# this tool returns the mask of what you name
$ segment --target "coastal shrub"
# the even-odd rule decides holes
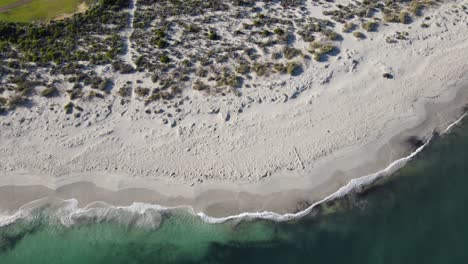
[[[409,9],[411,12],[413,14],[417,16],[421,15],[421,12],[423,8],[423,4],[419,2],[415,1],[411,2]]]
[[[105,79],[101,81],[98,87],[99,90],[102,91],[109,92],[113,85],[113,84],[112,80],[111,80],[107,78],[105,78]]]
[[[274,60],[278,60],[282,58],[283,56],[284,55],[280,52],[273,52],[271,56],[272,59]]]
[[[302,55],[302,52],[298,49],[290,47],[287,47],[283,49],[283,53],[285,58],[289,60],[300,55]]]
[[[130,88],[126,86],[123,86],[122,88],[121,86],[117,92],[119,96],[120,95],[122,97],[126,97],[130,96]]]
[[[89,92],[85,98],[85,99],[90,100],[94,99],[95,98],[103,99],[105,97],[102,94],[93,90],[91,91],[89,91]]]
[[[363,30],[364,29],[368,32],[375,31],[375,30],[377,27],[377,23],[373,21],[367,21],[369,22],[365,22],[362,26]]]
[[[210,30],[208,34],[208,39],[210,40],[214,40],[212,41],[217,40],[219,39],[219,38],[218,34],[214,31]]]
[[[243,75],[248,74],[250,71],[250,67],[246,64],[241,64],[236,68],[236,72]]]
[[[201,29],[198,25],[194,24],[190,24],[186,29],[187,32],[194,33],[198,33]]]
[[[165,37],[166,35],[165,31],[162,29],[156,29],[154,30],[155,36],[159,39],[161,39]]]
[[[265,29],[266,30],[263,30],[261,34],[263,37],[267,37],[271,35],[271,32]]]
[[[135,69],[130,65],[125,63],[121,64],[119,62],[119,69],[115,69],[120,71],[120,73],[125,74],[130,74],[135,72]]]
[[[365,37],[365,36],[362,32],[356,31],[357,32],[353,32],[353,36],[359,39],[364,39]]]
[[[408,35],[409,35],[408,32],[397,32],[395,38],[399,40],[406,40]]]
[[[135,94],[136,94],[141,97],[145,97],[145,96],[149,95],[150,90],[148,88],[138,87],[135,90]]]
[[[315,56],[316,60],[319,60],[320,56],[325,54],[331,53],[335,48],[333,45],[321,43],[319,42],[311,42],[309,46],[309,51],[314,54],[319,56]]]
[[[320,54],[327,54],[332,52],[335,48],[334,46],[330,45],[323,45],[320,49]]]
[[[277,35],[284,35],[285,34],[284,30],[278,27],[274,29],[274,33]]]
[[[196,91],[199,91],[208,90],[209,86],[206,85],[206,84],[199,80],[196,80],[192,85],[192,89]]]
[[[396,23],[400,22],[400,20],[399,16],[393,13],[388,13],[390,14],[384,14],[383,17],[384,21],[392,23]]]
[[[287,73],[291,75],[296,75],[301,68],[302,67],[301,64],[294,62],[289,62],[287,65]]]
[[[71,114],[73,111],[74,106],[73,102],[71,102],[67,103],[64,107],[65,113],[67,114]]]
[[[325,30],[322,31],[322,32],[328,39],[333,41],[338,40],[342,37],[337,33],[332,30],[328,29]]]
[[[387,36],[385,40],[386,40],[387,43],[392,44],[397,43],[397,40],[396,40],[389,36]]]
[[[322,54],[318,53],[314,53],[313,56],[314,60],[319,62],[320,61],[322,60]]]
[[[239,76],[232,76],[228,78],[226,82],[227,85],[234,88],[241,88],[242,86],[243,78]]]
[[[130,3],[130,0],[101,0],[101,3],[102,7],[110,8],[117,11],[121,9],[129,7]]]
[[[159,75],[155,73],[151,75],[151,80],[154,84],[155,83],[159,80]]]
[[[273,67],[276,72],[282,74],[287,73],[287,66],[281,63],[277,63],[276,65],[275,63]]]
[[[169,43],[164,39],[157,39],[155,43],[156,45],[159,49],[163,49],[169,46]]]
[[[245,30],[249,30],[252,29],[253,25],[251,24],[243,23],[242,25]]]
[[[353,23],[345,23],[343,27],[343,32],[345,33],[349,33],[353,31],[355,29],[356,25]]]
[[[67,90],[68,95],[69,93],[70,100],[75,100],[82,97],[83,93],[81,89],[70,89],[72,90]]]
[[[85,110],[81,107],[77,105],[75,105],[74,108],[75,109],[80,112],[81,112]]]
[[[407,24],[410,22],[411,18],[408,12],[402,11],[399,15],[399,19],[400,23]]]
[[[20,95],[15,95],[17,94],[10,96],[8,99],[8,103],[7,105],[9,109],[14,109],[16,107],[20,106],[26,102],[26,98]]]
[[[169,56],[165,55],[162,55],[160,58],[160,62],[163,63],[169,63],[170,61],[170,60]]]
[[[161,99],[162,98],[161,93],[157,92],[153,93],[145,100],[145,105],[151,104],[150,103]]]
[[[56,87],[54,86],[49,86],[47,87],[40,92],[40,95],[44,97],[51,97],[56,95],[58,91]]]
[[[258,63],[255,63],[252,68],[253,68],[253,69],[258,76],[263,76],[267,74],[267,69],[266,65]]]

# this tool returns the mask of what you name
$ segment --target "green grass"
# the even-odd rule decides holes
[[[11,4],[17,1],[18,0],[0,0],[0,7]]]
[[[15,8],[4,13],[0,13],[0,20],[12,22],[30,22],[45,21],[53,19],[62,14],[72,13],[77,10],[78,5],[85,0],[32,0],[31,2],[22,6]],[[16,0],[0,0],[0,6],[3,6],[12,2],[16,2]],[[90,2],[89,0],[85,2]]]

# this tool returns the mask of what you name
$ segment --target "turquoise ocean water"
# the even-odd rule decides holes
[[[286,222],[278,222],[263,220],[234,220],[219,224],[209,224],[183,210],[156,212],[148,212],[143,215],[135,214],[120,209],[108,210],[105,217],[94,215],[79,218],[76,224],[67,227],[55,216],[62,206],[43,206],[33,211],[33,216],[18,220],[11,224],[0,228],[0,264],[19,264],[34,263],[38,264],[69,263],[316,263],[468,263],[468,123],[463,125],[442,138],[438,137],[410,163],[391,177],[381,181],[360,194],[350,194],[338,201],[322,205],[306,217]]]

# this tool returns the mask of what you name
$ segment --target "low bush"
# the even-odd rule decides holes
[[[274,33],[277,35],[284,35],[285,34],[284,30],[278,27],[274,29]]]
[[[376,30],[378,24],[376,22],[372,21],[367,21],[369,22],[365,22],[362,26],[362,28],[366,30],[367,32],[371,32]]]
[[[57,95],[58,91],[56,87],[54,86],[49,86],[47,87],[40,92],[40,95],[44,97],[52,97],[56,95]]]
[[[150,90],[148,88],[138,87],[135,90],[135,94],[136,94],[141,97],[143,97],[149,95]]]
[[[67,103],[64,107],[65,113],[67,114],[71,114],[73,112],[74,104],[73,102],[71,102]]]
[[[365,35],[361,32],[357,31],[353,33],[353,36],[359,39],[364,39],[365,37]]]
[[[289,47],[287,47],[283,49],[283,53],[285,58],[289,60],[303,54],[302,53],[301,50],[295,48]]]
[[[296,75],[301,68],[302,67],[301,64],[294,62],[289,62],[287,65],[287,73],[291,75]]]

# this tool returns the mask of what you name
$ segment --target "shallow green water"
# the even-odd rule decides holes
[[[40,214],[35,220],[19,221],[12,225],[0,229],[0,264],[17,263],[220,263],[433,263],[468,263],[468,124],[442,139],[438,139],[417,158],[390,179],[359,195],[350,195],[340,202],[324,206],[312,216],[285,223],[277,223],[270,221],[234,221],[215,225],[203,223],[199,218],[183,212],[167,212],[163,214],[163,220],[158,228],[145,228],[105,221],[91,224],[81,224],[68,228],[56,224],[55,220]]]

